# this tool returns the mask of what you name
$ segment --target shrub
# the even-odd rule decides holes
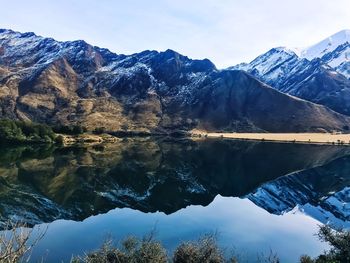
[[[28,122],[24,122],[5,119],[1,119],[0,122],[0,141],[7,142],[50,142],[48,143],[54,142],[55,138],[55,134],[50,127],[46,125]]]
[[[98,127],[94,129],[93,132],[93,133],[99,135],[97,134],[101,134],[105,133],[106,129],[103,127]]]
[[[321,226],[318,233],[318,236],[321,241],[330,244],[330,250],[325,252],[314,259],[308,256],[303,256],[299,259],[301,263],[341,263],[350,262],[350,232],[345,230],[334,230],[329,226]]]
[[[266,263],[279,263],[281,262],[278,256],[274,251],[270,249],[270,252],[267,254],[263,254],[265,253],[258,254],[257,262]]]
[[[25,224],[17,223],[7,222],[4,228],[9,230],[0,232],[0,262],[5,263],[15,263],[23,261],[25,257],[42,238],[46,232],[46,230],[40,232],[37,236],[33,237],[32,233],[33,229],[27,228]],[[25,262],[28,262],[30,257],[28,255],[28,260]]]
[[[216,238],[212,235],[207,235],[200,239],[196,242],[190,242],[182,243],[175,251],[173,257],[173,262],[176,263],[220,263],[224,262],[224,258],[223,251],[218,247]]]
[[[337,231],[330,228],[332,227],[326,226],[322,226],[319,231],[318,236],[321,241],[326,242],[331,246],[331,248],[328,252],[321,256],[328,258],[336,262],[350,262],[350,232],[345,230],[339,230]]]
[[[121,124],[121,128],[123,131],[127,131],[129,128],[128,124],[123,124],[122,126]]]
[[[302,255],[300,258],[300,263],[313,263],[314,261],[311,257],[306,255]]]
[[[87,128],[83,126],[77,125],[69,125],[71,126],[63,125],[58,125],[53,128],[54,132],[59,133],[70,135],[79,135],[87,131]]]
[[[129,237],[122,241],[119,247],[113,247],[113,242],[110,240],[104,243],[101,248],[96,251],[89,253],[84,258],[77,257],[72,260],[71,263],[164,263],[168,262],[181,263],[222,263],[227,262],[234,263],[238,262],[235,257],[225,260],[223,251],[218,246],[215,236],[211,235],[207,235],[194,242],[186,242],[179,245],[176,249],[173,255],[172,260],[168,259],[166,251],[161,244],[153,239],[153,235],[149,235],[151,236],[140,239],[133,237]]]
[[[120,248],[116,248],[112,246],[112,241],[110,240],[104,243],[102,247],[98,250],[94,252],[88,254],[83,258],[74,258],[71,262],[78,263],[142,263],[167,263],[167,255],[165,250],[161,244],[151,238],[138,239],[134,237],[129,237],[123,241]]]
[[[62,135],[58,135],[56,138],[55,142],[56,140],[56,144],[57,143],[61,145],[65,144],[64,143],[64,137]]]

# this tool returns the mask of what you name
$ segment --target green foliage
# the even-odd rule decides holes
[[[101,248],[96,251],[89,253],[84,258],[77,257],[72,259],[71,263],[164,263],[168,262],[181,263],[222,263],[226,262],[235,263],[239,262],[235,258],[225,259],[223,250],[219,248],[215,236],[211,235],[207,235],[194,242],[188,242],[180,244],[176,249],[173,255],[172,259],[168,258],[166,251],[160,242],[154,240],[152,234],[151,236],[140,239],[133,237],[129,237],[124,240],[118,248],[114,247],[111,241],[108,241],[103,244]]]
[[[7,145],[0,147],[0,166],[5,167],[10,167],[13,163],[18,162],[23,162],[27,160],[38,159],[43,159],[48,157],[52,155],[55,148],[55,146],[51,144],[43,144],[39,145],[25,144],[14,145],[10,144],[12,145]]]
[[[319,231],[318,235],[321,241],[326,242],[332,247],[328,252],[323,255],[319,256],[317,263],[318,262],[350,262],[350,232],[343,230],[337,231],[332,229],[328,226],[322,226]],[[332,261],[324,261],[324,259],[330,260]]]
[[[123,124],[122,126],[121,124],[121,128],[123,131],[127,131],[129,128],[129,126],[127,124]]]
[[[57,143],[61,145],[65,144],[64,143],[64,137],[62,135],[58,135],[55,140],[56,142]]]
[[[239,262],[235,256],[229,259],[225,258],[223,250],[218,246],[216,237],[213,235],[207,235],[194,242],[186,242],[179,245],[175,250],[172,258],[168,258],[166,251],[160,242],[154,240],[153,235],[141,239],[134,237],[129,237],[122,241],[119,247],[113,246],[113,242],[110,240],[104,243],[101,248],[93,252],[88,253],[83,257],[74,257],[70,263],[165,263],[169,262],[178,263],[222,263],[226,262],[235,263]],[[326,242],[330,245],[330,250],[325,252],[314,259],[306,255],[300,257],[300,263],[346,263],[350,262],[350,232],[345,230],[334,230],[328,226],[322,226],[319,231],[318,236],[321,241]],[[2,241],[6,246],[0,247],[0,260],[6,258],[14,259],[14,261],[3,261],[6,262],[15,262],[34,246],[32,245],[26,245],[29,235],[23,232],[19,232],[22,238],[10,239],[9,245],[6,245],[8,241]],[[281,262],[276,254],[271,251],[267,257],[263,255],[257,259],[258,262],[275,263]],[[8,238],[0,236],[4,240],[8,240]],[[41,240],[44,234],[40,235]],[[19,246],[16,244],[20,241]]]
[[[302,255],[300,258],[300,263],[313,263],[314,261],[311,257],[306,255]]]
[[[123,241],[120,248],[116,248],[112,246],[112,242],[110,241],[105,242],[102,247],[98,250],[94,252],[88,254],[83,258],[74,258],[71,262],[80,263],[103,263],[101,262],[110,263],[163,263],[167,263],[167,257],[166,252],[162,245],[158,242],[150,238],[145,238],[141,240],[134,237],[129,237]]]
[[[94,129],[93,132],[93,133],[98,135],[101,134],[105,133],[106,131],[105,127],[98,127]]]
[[[58,125],[54,127],[53,126],[53,131],[57,133],[60,133],[70,135],[78,135],[86,132],[87,130],[87,128],[79,125],[73,125],[69,126],[63,125],[65,126]]]
[[[207,235],[196,242],[188,242],[180,244],[175,251],[173,257],[173,262],[176,263],[219,263],[224,262],[224,254],[222,250],[218,246],[217,241],[215,237],[211,235]]]
[[[3,142],[17,142],[15,143],[30,142],[51,143],[55,141],[56,136],[50,127],[46,125],[29,122],[15,121],[14,120],[2,119],[0,122],[0,141]]]
[[[324,242],[328,243],[331,247],[329,251],[325,252],[317,257],[318,258],[313,259],[308,256],[303,256],[299,259],[301,263],[345,263],[350,262],[350,232],[345,230],[334,230],[328,226],[321,226],[318,235],[319,239]]]

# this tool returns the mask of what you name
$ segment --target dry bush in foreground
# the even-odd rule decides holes
[[[157,241],[155,241],[152,237],[140,239],[133,237],[129,237],[124,240],[121,244],[121,248],[116,248],[112,246],[112,241],[110,240],[104,243],[102,247],[97,251],[86,254],[83,258],[79,257],[73,259],[71,263],[139,263],[164,263],[168,262],[166,252],[162,245]]]
[[[114,247],[112,241],[105,242],[101,248],[82,257],[76,257],[71,260],[71,263],[164,263],[168,262],[181,263],[221,263],[228,262],[233,263],[242,262],[237,257],[225,258],[224,252],[218,245],[215,235],[207,235],[201,238],[197,241],[181,243],[175,250],[172,257],[168,257],[167,253],[161,243],[155,240],[152,234],[141,239],[134,237],[130,237],[121,242],[120,247]],[[10,230],[0,231],[0,263],[13,263],[29,261],[30,257],[30,252],[45,234],[47,230],[40,232],[37,236],[33,237],[33,229],[26,228],[24,224],[9,224],[5,228]],[[319,231],[318,236],[321,241],[326,242],[330,245],[330,249],[314,259],[306,255],[300,256],[300,263],[350,263],[350,232],[345,230],[334,230],[328,226],[321,226]],[[280,261],[276,253],[270,251],[269,255],[260,254],[257,259],[257,262],[274,263],[279,263]]]
[[[43,231],[33,238],[33,229],[27,228],[25,224],[19,223],[13,223],[9,222],[5,224],[4,231],[0,232],[0,263],[14,263],[26,261],[29,261],[30,257],[30,252],[37,243],[41,240],[47,230]]]
[[[196,242],[186,242],[179,245],[175,251],[173,257],[173,262],[176,263],[219,263],[224,262],[224,254],[222,250],[218,246],[215,236],[207,235],[200,239]]]
[[[225,263],[223,262],[237,263],[236,259],[234,258],[228,260],[224,258],[224,253],[218,246],[216,238],[212,235],[207,235],[195,242],[188,242],[180,244],[176,249],[173,255],[172,259],[168,258],[166,251],[160,242],[155,241],[151,235],[147,238],[139,239],[134,237],[130,237],[121,242],[121,246],[118,248],[114,247],[111,241],[105,242],[101,248],[96,251],[87,254],[83,257],[77,257],[72,260],[72,263],[164,263],[168,262],[181,263]]]
[[[279,263],[281,262],[277,254],[271,248],[270,251],[268,254],[263,254],[265,253],[258,254],[257,261],[257,262],[262,263]]]

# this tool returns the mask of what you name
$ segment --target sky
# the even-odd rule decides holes
[[[231,66],[243,62],[248,62],[273,47],[283,46],[294,47],[304,47],[314,44],[331,35],[341,30],[350,28],[350,0],[344,0],[164,0],[59,0],[55,1],[43,0],[0,0],[1,13],[0,18],[0,28],[5,28],[23,32],[34,32],[39,35],[50,37],[63,41],[82,39],[91,44],[107,48],[118,54],[130,54],[146,50],[154,50],[163,51],[167,49],[172,49],[191,58],[199,59],[208,58],[220,68]]]

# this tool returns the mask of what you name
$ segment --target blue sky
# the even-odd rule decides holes
[[[114,52],[128,54],[138,52],[146,49],[159,50],[173,49],[192,58],[209,58],[219,67],[225,67],[245,61],[250,61],[258,55],[272,47],[280,46],[301,47],[311,45],[340,30],[350,28],[350,0],[344,0],[191,0],[150,0],[146,1],[138,0],[43,0],[0,0],[1,13],[0,18],[0,28],[8,28],[20,31],[31,31],[43,36],[52,37],[59,40],[70,40],[83,39],[92,44],[108,48]]]

